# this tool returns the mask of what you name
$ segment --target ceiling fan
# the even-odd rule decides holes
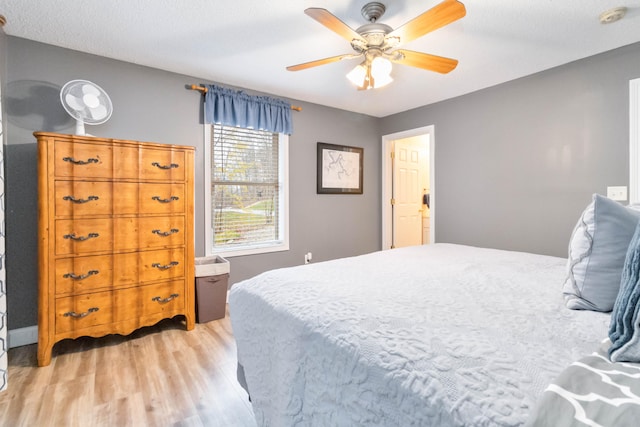
[[[346,75],[360,90],[378,88],[388,84],[393,80],[390,75],[393,63],[407,65],[441,73],[448,73],[457,67],[457,60],[404,49],[395,48],[451,23],[465,16],[466,10],[463,4],[456,0],[446,0],[394,30],[390,26],[377,22],[387,9],[381,2],[372,2],[365,4],[361,10],[362,15],[370,23],[360,26],[355,31],[327,10],[322,8],[309,8],[305,10],[306,14],[337,34],[349,41],[356,53],[340,55],[286,67],[290,71],[298,71],[343,60],[364,57],[364,61]]]

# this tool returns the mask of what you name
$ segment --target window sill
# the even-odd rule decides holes
[[[240,248],[236,250],[227,250],[223,251],[213,250],[210,255],[219,255],[225,258],[229,258],[238,256],[255,255],[275,252],[288,251],[290,245],[282,243],[284,244],[279,244],[260,247],[250,247]]]

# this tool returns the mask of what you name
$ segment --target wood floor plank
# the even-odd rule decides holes
[[[236,349],[228,316],[223,319],[197,325],[193,331],[185,331],[183,318],[167,319],[152,327],[143,328],[127,336],[112,335],[101,338],[83,338],[62,341],[54,346],[52,362],[49,366],[38,368],[36,357],[37,346],[31,345],[9,350],[9,388],[0,394],[0,426],[38,426],[42,425],[87,426],[220,426],[255,427],[256,423],[247,395],[235,379]]]
[[[25,401],[17,398],[6,402],[0,405],[0,425],[5,426],[38,426],[38,418],[41,408],[41,402],[33,400]]]
[[[118,401],[137,392],[140,388],[137,371],[135,365],[130,361],[134,359],[131,342],[129,341],[116,345],[108,345],[102,348],[101,351],[96,351],[95,386],[95,404],[99,405],[105,403],[113,401]],[[114,372],[119,373],[114,378]]]
[[[92,411],[86,411],[85,408],[93,408],[94,392],[94,380],[93,375],[87,375],[68,381],[53,383],[43,392],[43,400],[48,400],[47,397],[51,396],[52,404],[50,412],[41,410],[39,414],[39,425],[46,425],[48,424],[56,426],[82,426],[91,425],[92,421]]]
[[[108,402],[94,407],[93,424],[99,426],[106,426],[133,427],[150,425],[147,419],[142,393],[138,392],[127,397]]]

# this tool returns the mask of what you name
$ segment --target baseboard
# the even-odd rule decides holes
[[[8,340],[9,348],[13,348],[37,343],[38,335],[38,326],[31,326],[22,328],[10,330],[8,332]]]

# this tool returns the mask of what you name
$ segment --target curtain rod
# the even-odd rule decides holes
[[[200,86],[193,84],[189,86],[189,89],[194,90],[196,90],[202,92],[202,94],[205,94],[208,90],[206,87]],[[302,111],[302,107],[298,106],[293,106],[292,104],[291,109],[297,111]]]

